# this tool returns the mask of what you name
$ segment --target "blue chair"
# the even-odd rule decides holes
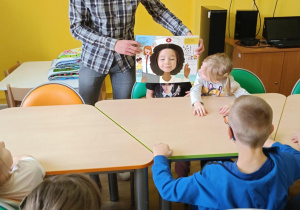
[[[132,100],[133,99],[138,99],[146,96],[147,89],[146,87],[146,83],[136,82],[133,87],[131,95]]]
[[[300,79],[299,79],[294,86],[292,90],[291,95],[296,94],[300,94]]]
[[[245,69],[238,68],[234,68],[231,73],[231,74],[236,82],[238,82],[241,86],[243,88],[249,92],[250,94],[261,93],[266,93],[265,87],[259,77],[250,71],[249,71]]]

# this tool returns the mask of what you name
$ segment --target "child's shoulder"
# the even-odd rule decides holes
[[[13,168],[12,172],[15,173],[21,172],[22,174],[25,170],[26,171],[29,173],[40,173],[45,174],[45,172],[43,168],[40,164],[35,158],[28,156],[19,160],[15,167]]]

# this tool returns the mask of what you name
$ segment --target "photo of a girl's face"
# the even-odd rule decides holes
[[[158,56],[157,58],[157,62],[158,66],[161,70],[165,72],[169,72],[173,71],[176,67],[177,63],[177,56],[176,52],[172,49],[167,48],[160,51]]]

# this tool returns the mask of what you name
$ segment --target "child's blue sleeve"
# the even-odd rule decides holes
[[[291,154],[300,155],[300,151],[297,150],[288,145],[282,144],[278,142],[276,142],[271,146],[274,147],[278,147],[280,152],[290,153]]]
[[[281,155],[284,159],[286,163],[286,169],[289,173],[290,174],[295,175],[292,177],[293,181],[300,179],[300,151],[297,150],[288,145],[285,145],[278,142],[276,142],[271,146],[273,147],[277,147],[282,154]],[[286,154],[287,153],[289,154]]]
[[[214,197],[214,188],[209,180],[204,173],[197,172],[191,176],[175,179],[172,176],[168,160],[163,156],[156,156],[154,159],[154,164],[152,168],[154,182],[162,198],[169,201],[186,203],[191,204],[197,205],[201,204],[205,206],[207,205],[213,207],[218,208],[218,201]]]

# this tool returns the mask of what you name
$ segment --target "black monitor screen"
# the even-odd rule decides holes
[[[264,29],[264,36],[268,41],[273,40],[292,39],[296,39],[300,40],[300,16],[296,16],[294,17],[283,17],[265,18]]]

